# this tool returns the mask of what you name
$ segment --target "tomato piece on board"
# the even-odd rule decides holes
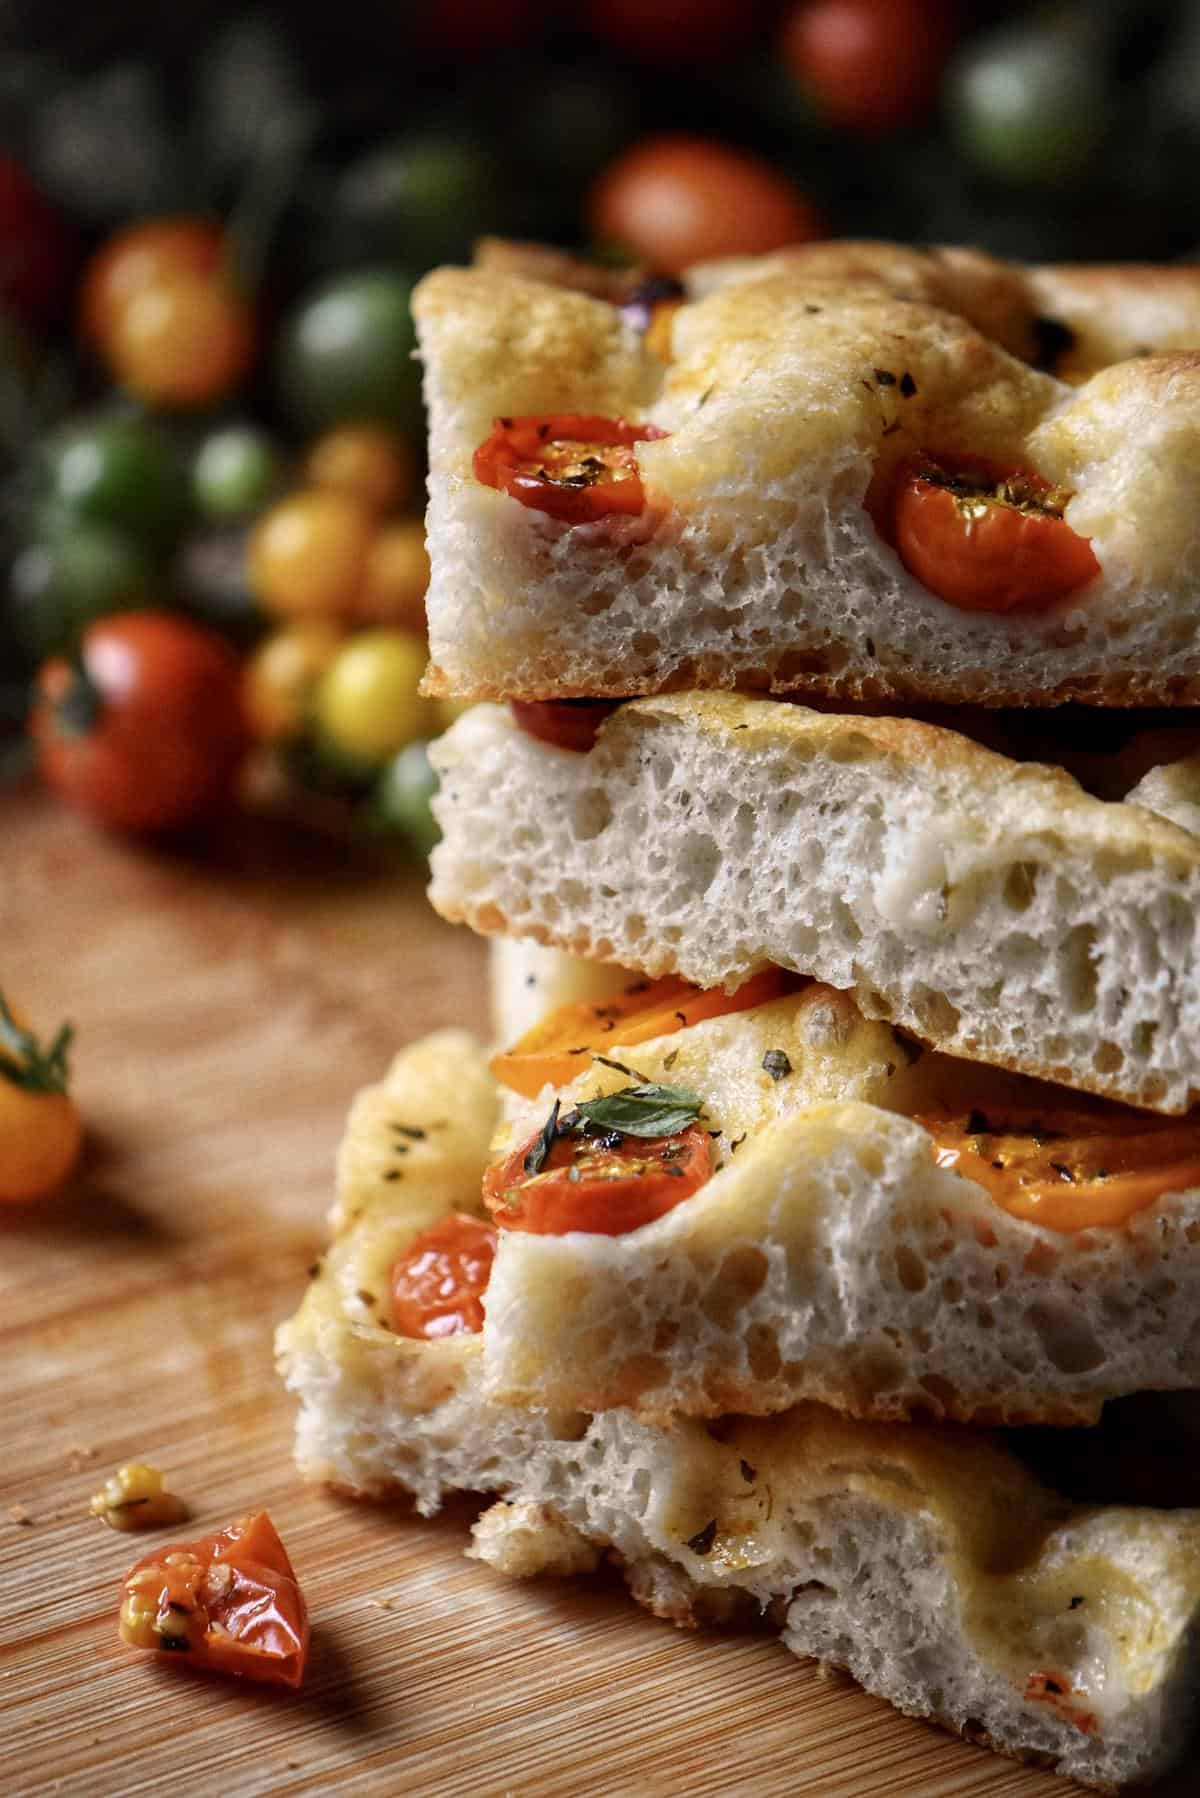
[[[668,434],[654,426],[594,415],[561,414],[496,419],[491,435],[474,451],[473,472],[481,483],[507,493],[528,507],[570,524],[593,522],[614,514],[636,515],[644,509],[645,495],[633,447],[639,442],[661,439]]]
[[[1061,516],[1069,495],[1030,472],[1005,470],[984,461],[960,461],[951,469],[931,457],[915,457],[902,464],[893,493],[893,539],[904,565],[934,594],[961,610],[1004,613],[1047,609],[1096,578],[1101,569],[1088,540],[1077,534]]]
[[[919,1116],[917,1120],[934,1138],[934,1161],[982,1185],[1003,1210],[1050,1229],[1067,1232],[1096,1227],[1118,1227],[1168,1193],[1200,1187],[1200,1125],[1186,1120],[1159,1118],[1121,1108],[1081,1104],[1054,1106],[1036,1114],[1007,1107],[960,1116]]]
[[[155,832],[179,827],[224,805],[231,796],[251,739],[242,701],[242,666],[231,648],[215,635],[171,614],[132,611],[97,622],[84,633],[78,665],[58,658],[42,666],[30,729],[40,749],[39,765],[43,778],[69,801],[110,827],[136,832]]]
[[[304,1675],[310,1636],[306,1604],[283,1544],[266,1513],[258,1511],[197,1542],[160,1548],[138,1562],[123,1581],[120,1620],[120,1638],[130,1646],[186,1656],[192,1664],[255,1681],[300,1686]]]
[[[515,722],[522,731],[552,746],[584,754],[593,747],[601,724],[620,702],[603,700],[573,699],[560,701],[510,701],[510,709]]]
[[[483,1191],[484,1201],[500,1228],[540,1234],[560,1234],[575,1230],[617,1236],[653,1221],[696,1192],[713,1172],[711,1141],[705,1129],[694,1123],[676,1134],[654,1138],[630,1137],[614,1131],[594,1136],[561,1136],[552,1142],[539,1172],[528,1174],[525,1163],[540,1138],[534,1137],[486,1172]]]
[[[501,1083],[529,1098],[536,1097],[545,1085],[564,1086],[587,1068],[590,1051],[618,1041],[624,1048],[681,1030],[705,1019],[750,1009],[782,995],[789,977],[782,969],[768,966],[731,994],[720,988],[702,990],[673,975],[656,981],[638,981],[604,1003],[575,1002],[556,1009],[527,1032],[511,1049],[492,1058],[491,1071]]]
[[[455,1214],[420,1234],[393,1265],[390,1278],[392,1326],[400,1335],[416,1339],[438,1339],[453,1335],[477,1333],[484,1327],[483,1299],[493,1264],[497,1234],[495,1226],[474,1217]]]

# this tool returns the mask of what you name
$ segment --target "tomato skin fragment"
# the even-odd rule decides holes
[[[600,726],[620,702],[616,701],[586,699],[555,701],[510,701],[510,711],[517,726],[528,735],[555,747],[586,754],[594,745]]]
[[[614,1146],[609,1137],[560,1139],[552,1144],[541,1171],[531,1176],[525,1170],[526,1159],[538,1138],[533,1137],[487,1171],[484,1178],[483,1199],[499,1228],[538,1234],[562,1234],[575,1230],[617,1236],[644,1226],[694,1194],[713,1172],[711,1138],[698,1124],[673,1135],[659,1138],[620,1137]]]
[[[1088,540],[1078,535],[1047,502],[1053,493],[1048,483],[1031,474],[1006,471],[982,461],[959,460],[950,471],[929,457],[910,459],[901,465],[892,494],[892,539],[904,564],[932,593],[960,610],[1001,613],[1046,611],[1093,580],[1101,570]],[[1003,497],[1014,488],[1024,495],[1020,502]]]
[[[668,434],[651,424],[637,424],[597,415],[560,414],[497,418],[490,436],[474,451],[472,467],[476,479],[559,521],[572,525],[597,521],[613,515],[639,515],[645,507],[645,494],[634,451],[636,443],[664,438]]]
[[[298,1687],[303,1681],[310,1639],[307,1607],[284,1546],[265,1511],[243,1517],[200,1542],[163,1546],[136,1563],[123,1581],[120,1638],[130,1646],[184,1656],[197,1666],[249,1680]]]
[[[392,1325],[398,1334],[416,1340],[431,1340],[482,1331],[484,1320],[484,1297],[494,1258],[497,1232],[492,1223],[455,1213],[419,1235],[393,1265],[390,1277]]]

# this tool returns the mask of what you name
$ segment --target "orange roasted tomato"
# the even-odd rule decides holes
[[[480,1332],[484,1324],[484,1296],[493,1263],[497,1234],[495,1226],[476,1218],[455,1214],[420,1234],[394,1264],[390,1276],[392,1325],[399,1335],[420,1340]]]
[[[511,495],[525,505],[569,524],[591,523],[614,514],[636,515],[644,509],[645,495],[633,446],[668,435],[655,426],[593,415],[563,414],[496,419],[491,435],[474,451],[473,470],[477,481]]]
[[[1002,1107],[958,1117],[920,1115],[917,1120],[935,1139],[935,1162],[977,1182],[1010,1214],[1058,1231],[1121,1225],[1166,1194],[1200,1186],[1200,1123],[1159,1118],[1118,1107],[1083,1102],[1053,1106],[1038,1114]]]
[[[310,1645],[307,1608],[286,1551],[267,1514],[259,1511],[193,1544],[163,1546],[138,1562],[123,1581],[119,1633],[126,1645],[177,1655],[200,1667],[261,1682],[300,1686]]]
[[[951,467],[933,457],[919,456],[902,464],[894,491],[892,524],[893,540],[906,568],[931,591],[955,607],[968,611],[1004,613],[1047,609],[1089,583],[1101,571],[1089,542],[1072,530],[1061,515],[1070,496],[1031,472],[1007,470],[981,460],[959,460]]]
[[[483,1198],[501,1228],[540,1234],[560,1234],[575,1230],[616,1236],[648,1224],[697,1191],[713,1173],[710,1136],[696,1123],[676,1133],[654,1138],[632,1137],[613,1130],[593,1135],[554,1136],[553,1119],[547,1129],[486,1171]],[[547,1132],[554,1139],[546,1146]]]
[[[586,754],[593,746],[600,726],[619,701],[572,699],[559,701],[510,701],[510,709],[515,722],[523,732],[556,747]]]
[[[499,1082],[528,1097],[536,1097],[545,1085],[564,1086],[587,1068],[590,1053],[616,1041],[626,1048],[685,1028],[706,1019],[749,1009],[781,996],[790,977],[772,966],[751,977],[731,995],[720,988],[702,990],[673,975],[656,981],[640,980],[603,1003],[575,1002],[556,1009],[525,1034],[509,1051],[497,1055],[490,1064]]]

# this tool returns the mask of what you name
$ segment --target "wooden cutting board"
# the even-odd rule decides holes
[[[400,1507],[356,1505],[301,1485],[290,1464],[291,1407],[272,1373],[272,1328],[298,1301],[331,1195],[332,1158],[349,1101],[403,1042],[451,1020],[485,1028],[483,947],[433,918],[415,874],[281,826],[244,822],[201,852],[143,852],[103,838],[31,790],[0,795],[0,985],[44,1028],[68,1015],[77,1024],[76,1089],[91,1132],[85,1166],[67,1194],[43,1206],[0,1212],[0,1792],[11,1794],[269,1793],[542,1794],[786,1794],[793,1798],[1062,1798],[1079,1789],[908,1721],[841,1679],[824,1680],[769,1638],[686,1635],[639,1612],[616,1582],[509,1584],[461,1555],[474,1509],[466,1500],[432,1523]],[[88,1516],[88,1495],[117,1464],[137,1457],[163,1466],[203,1534],[253,1506],[269,1507],[306,1589],[315,1628],[309,1678],[301,1695],[220,1682],[124,1650],[115,1638],[116,1585],[147,1539],[113,1534]]]

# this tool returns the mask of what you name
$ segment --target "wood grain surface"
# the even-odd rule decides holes
[[[403,1042],[451,1020],[485,1028],[483,948],[433,918],[414,875],[274,825],[242,823],[196,852],[146,852],[106,840],[30,791],[0,795],[0,984],[44,1028],[69,1015],[77,1024],[76,1089],[90,1128],[86,1163],[68,1192],[48,1204],[0,1215],[0,1790],[6,1794],[402,1793],[407,1794],[782,1794],[805,1798],[1067,1798],[1079,1787],[999,1759],[899,1716],[841,1679],[824,1680],[769,1638],[686,1635],[639,1612],[616,1582],[510,1584],[462,1556],[471,1503],[426,1523],[402,1507],[357,1506],[300,1484],[290,1462],[291,1407],[272,1373],[271,1330],[298,1300],[331,1194],[332,1159],[349,1100]],[[123,1649],[116,1638],[116,1587],[152,1537],[117,1536],[88,1516],[88,1497],[108,1471],[134,1457],[161,1465],[203,1534],[253,1505],[270,1508],[308,1596],[315,1631],[309,1678],[301,1694],[222,1683]]]

